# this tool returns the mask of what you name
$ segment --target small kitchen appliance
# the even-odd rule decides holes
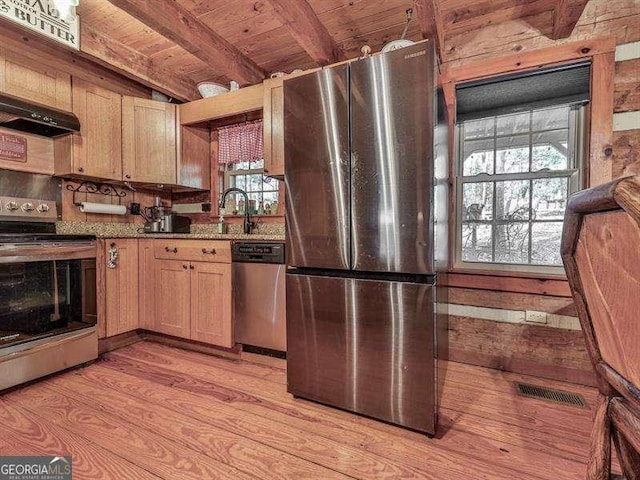
[[[154,206],[145,208],[143,216],[146,220],[143,230],[146,233],[190,233],[190,218],[171,213],[170,207],[163,206],[160,197],[155,198]]]

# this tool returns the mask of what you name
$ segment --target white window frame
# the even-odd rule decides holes
[[[456,124],[455,129],[455,209],[455,240],[453,266],[455,270],[476,270],[561,275],[565,273],[564,266],[532,264],[525,264],[490,262],[479,262],[463,261],[462,256],[462,230],[464,213],[463,186],[466,183],[491,182],[517,180],[532,180],[542,178],[568,178],[569,188],[569,195],[583,188],[583,178],[585,147],[586,107],[579,105],[571,108],[569,118],[568,165],[567,170],[542,170],[534,172],[503,174],[491,174],[483,173],[472,176],[463,176],[464,134],[464,123]],[[531,258],[531,226],[536,220],[529,219],[528,223],[529,227],[529,258]],[[486,224],[497,225],[500,221],[494,217],[491,221],[487,219]],[[495,251],[495,235],[492,239],[493,250]],[[533,198],[531,191],[529,196],[530,206]],[[499,137],[494,130],[494,141]],[[529,136],[539,132],[529,131]],[[496,199],[494,194],[493,199],[495,212],[495,203]],[[502,115],[492,116],[485,118],[495,118]],[[564,220],[556,220],[560,223]],[[544,220],[551,222],[555,220]],[[494,152],[496,147],[494,143]]]
[[[256,168],[235,170],[228,165],[224,165],[224,171],[223,190],[228,188],[232,186],[231,181],[232,177],[238,176],[251,175],[261,175],[264,179],[265,175],[264,167],[262,168]],[[262,188],[260,192],[263,196],[265,192],[274,192],[278,193],[278,203],[281,201],[280,196],[280,191],[279,186],[278,188],[266,189]],[[248,196],[249,194],[257,192],[247,192]],[[262,215],[260,214],[251,214],[254,215]],[[264,180],[263,181],[263,188],[264,186]],[[244,207],[248,209],[248,206]]]

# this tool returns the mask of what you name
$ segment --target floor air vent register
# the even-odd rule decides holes
[[[516,390],[519,395],[532,398],[540,399],[562,404],[569,405],[581,408],[588,408],[585,400],[582,395],[566,391],[553,389],[519,382],[515,382]]]

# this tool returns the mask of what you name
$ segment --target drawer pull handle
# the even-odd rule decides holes
[[[205,248],[203,248],[202,251],[203,254],[209,254],[214,255],[216,254],[216,250],[213,248],[209,250],[208,250]]]
[[[166,252],[170,252],[177,253],[178,251],[177,247],[175,247],[172,249],[166,246],[165,245],[165,250]]]

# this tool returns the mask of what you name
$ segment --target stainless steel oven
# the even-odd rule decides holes
[[[0,390],[97,358],[98,343],[97,339],[96,242],[93,236],[55,235],[55,222],[60,203],[55,196],[56,191],[57,181],[46,176],[23,174],[22,185],[30,182],[50,187],[30,190],[28,197],[5,196],[6,191],[0,191]],[[0,187],[4,175],[15,176],[16,172],[8,173],[0,171]]]

